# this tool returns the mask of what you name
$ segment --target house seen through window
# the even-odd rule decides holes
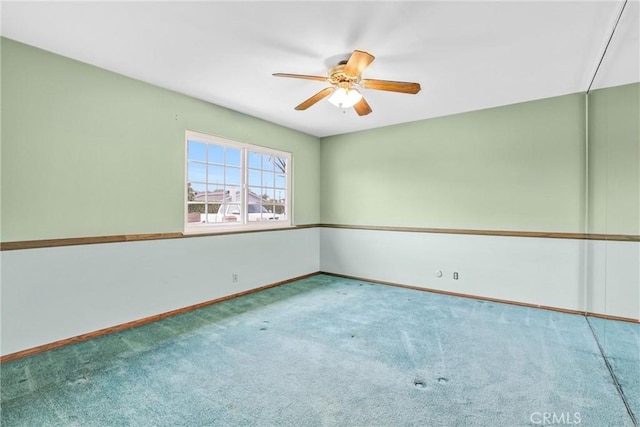
[[[290,174],[291,154],[271,149],[228,140],[208,135],[187,131],[186,136],[186,232],[209,231],[219,231],[238,228],[271,228],[291,225],[290,206]]]

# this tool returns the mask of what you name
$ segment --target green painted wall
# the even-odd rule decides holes
[[[188,129],[291,152],[294,159],[294,222],[298,224],[319,223],[319,139],[314,137],[60,56],[3,38],[1,43],[2,67],[2,144],[1,175],[2,241],[9,241],[137,233],[180,232],[183,226],[184,170],[184,131]]]
[[[325,223],[419,227],[578,232],[585,232],[585,95],[575,94],[320,139],[19,43],[2,38],[1,223],[2,241],[181,231],[183,222],[184,130],[189,129],[292,152],[294,156],[294,220],[296,224]],[[640,83],[594,91],[589,96],[589,231],[595,233],[640,234],[639,111]]]
[[[589,230],[592,233],[617,234],[640,234],[640,83],[592,91],[589,95]]]
[[[582,232],[584,228],[585,191],[584,184],[585,99],[583,93],[558,97],[325,138],[321,142],[321,219],[324,223],[470,229]]]

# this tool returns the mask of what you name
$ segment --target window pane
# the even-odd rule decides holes
[[[224,166],[216,166],[208,165],[208,184],[216,184],[223,185],[225,181],[224,180]]]
[[[238,168],[228,167],[226,168],[225,169],[225,183],[228,184],[240,186],[241,184],[241,169]]]
[[[207,188],[208,189],[207,196],[207,202],[210,203],[220,203],[223,201],[224,189],[222,186],[218,185],[208,185]],[[217,208],[216,210],[213,212],[217,212]]]
[[[229,165],[234,166],[238,166],[238,168],[241,164],[241,151],[240,149],[232,148],[227,147],[226,152],[226,164]]]
[[[263,221],[261,220],[266,219],[266,215],[268,215],[268,213],[267,212],[265,216],[263,213],[267,211],[260,205],[258,204],[249,204],[248,207],[248,216],[247,220],[250,222]]]
[[[187,188],[187,201],[204,201],[204,198],[206,189],[206,185],[201,183],[193,183],[189,182]]]
[[[278,172],[286,173],[287,171],[287,159],[282,157],[276,157],[275,164],[277,173]]]
[[[216,222],[216,212],[218,212],[218,207],[219,205],[215,203],[207,203],[205,206],[205,214],[202,215],[202,222],[203,222],[208,224]]]
[[[286,202],[286,194],[287,196],[286,190],[282,189],[276,189],[274,190],[275,194],[274,201],[275,199],[276,203],[285,204]]]
[[[277,174],[275,177],[275,187],[281,189],[285,189],[286,187],[286,176],[281,174]]]
[[[262,193],[261,195],[263,200],[269,200],[273,201],[275,197],[275,190],[271,188],[264,188],[262,189]]]
[[[188,143],[188,157],[187,155],[188,160],[196,160],[204,162],[206,161],[206,144],[204,143],[189,140]]]
[[[280,221],[287,221],[287,214],[286,210],[287,202],[287,194],[286,190],[276,190],[276,199],[274,203],[274,212],[277,213]]]
[[[263,155],[263,169],[266,170],[270,171],[274,171],[275,166],[274,165],[274,156],[267,155]]]
[[[226,186],[225,189],[225,198],[228,202],[239,203],[240,203],[241,199],[241,195],[240,188],[239,188],[235,186]]]
[[[195,163],[189,162],[187,166],[188,170],[187,171],[188,181],[194,182],[192,181],[206,182],[206,172],[205,165],[200,163]]]
[[[224,164],[224,147],[222,146],[217,145],[213,144],[209,144],[209,153],[208,162],[211,163]]]
[[[225,205],[225,209],[224,211],[225,215],[240,215],[241,209],[239,204],[237,203],[231,203]]]
[[[261,184],[261,172],[259,171],[253,170],[249,170],[249,180],[248,184],[251,186],[260,186]]]
[[[285,210],[285,206],[281,204],[278,204],[274,206],[274,211],[279,217],[279,219],[286,219],[282,216],[284,216]]]
[[[196,192],[203,192],[206,190],[206,186],[204,183],[194,182],[189,182],[188,185],[189,186]]]
[[[271,204],[267,204],[269,205],[264,205],[264,207],[270,214],[269,218],[271,221],[278,220],[279,220],[282,212],[282,210],[278,211],[278,206]]]
[[[261,163],[262,156],[260,154],[250,151],[248,153],[248,163],[249,163],[248,167],[250,168],[257,169],[261,169],[262,166]]]
[[[208,213],[207,218],[207,222],[210,223],[214,223],[218,222],[218,211],[221,204],[217,203],[211,203],[207,204],[207,211]]]
[[[263,186],[274,187],[275,182],[274,179],[275,174],[272,172],[263,172],[262,180],[262,184]]]
[[[192,223],[199,223],[204,222],[204,218],[205,206],[204,204],[188,204],[187,215],[187,222]]]
[[[249,204],[248,207],[248,212],[249,214],[256,213],[260,213],[262,208],[260,204]]]
[[[241,211],[239,203],[229,203],[231,204],[226,204],[222,206],[222,210],[217,216],[218,222],[227,223],[236,223],[241,221]]]
[[[262,188],[260,187],[250,187],[249,190],[247,203],[260,203],[262,198],[261,199],[261,194]]]

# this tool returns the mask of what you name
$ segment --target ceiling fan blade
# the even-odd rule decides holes
[[[318,81],[322,81],[326,82],[327,81],[327,77],[316,76],[306,75],[293,74],[283,73],[274,73],[273,76],[280,77],[296,78],[301,79],[313,80]]]
[[[368,114],[372,112],[371,108],[367,102],[364,97],[358,102],[358,103],[353,106],[355,110],[359,116],[363,116]]]
[[[419,83],[377,80],[364,79],[360,81],[360,84],[363,88],[387,91],[404,93],[411,94],[415,94],[419,92],[421,88]]]
[[[335,89],[334,87],[327,87],[314,95],[295,107],[295,110],[305,110],[321,100],[332,94]]]
[[[343,70],[345,74],[352,76],[360,76],[363,70],[369,66],[373,61],[375,57],[366,52],[354,50]]]

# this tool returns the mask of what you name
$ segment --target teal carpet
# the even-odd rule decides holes
[[[582,426],[634,426],[585,318],[581,316],[473,300],[319,275],[150,324],[1,365],[1,426],[529,426],[557,424],[578,424]],[[607,351],[632,406],[639,412],[637,365],[633,367],[633,333],[638,337],[638,325],[621,324],[626,339],[610,339]]]
[[[590,323],[621,389],[635,417],[636,422],[640,422],[640,324],[633,324],[626,322],[589,318]]]

